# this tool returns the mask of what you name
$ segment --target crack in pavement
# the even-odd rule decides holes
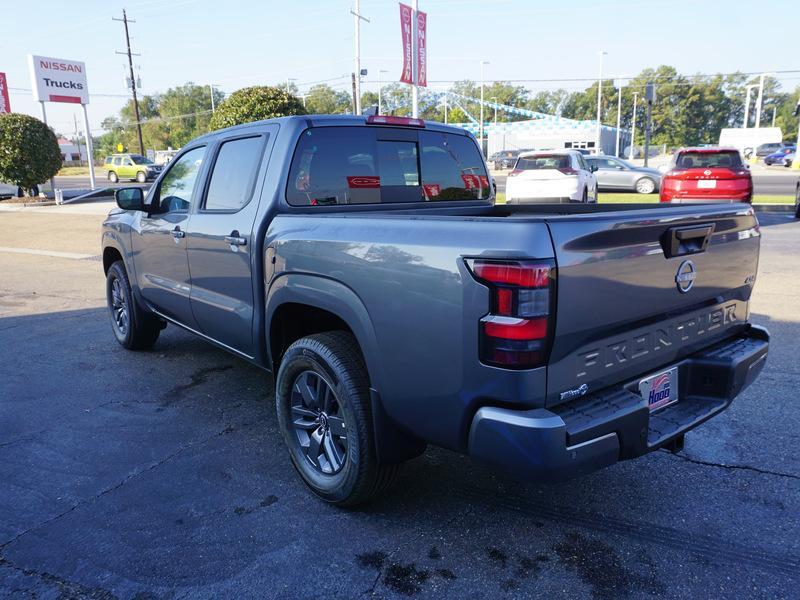
[[[96,501],[108,494],[124,486],[132,480],[152,471],[168,462],[185,451],[204,444],[218,437],[234,431],[233,425],[226,425],[224,429],[199,441],[193,442],[180,447],[174,452],[142,469],[129,475],[116,484],[101,491],[88,499],[82,500],[60,513],[38,524],[33,526],[18,534],[9,540],[0,544],[0,551],[1,551],[31,532],[38,530],[58,520],[79,508]]]
[[[729,465],[693,458],[687,455],[678,453],[673,453],[668,450],[661,450],[681,460],[699,465],[720,468],[728,470],[741,470],[761,474],[800,480],[800,475],[769,470],[747,465]]]
[[[44,583],[54,585],[58,588],[59,594],[58,598],[84,598],[94,600],[114,600],[116,596],[104,588],[96,587],[92,587],[77,583],[47,572],[34,569],[25,569],[16,565],[4,557],[0,556],[0,567],[6,567],[19,572],[26,577],[35,577]],[[31,593],[32,597],[37,597],[35,593]]]

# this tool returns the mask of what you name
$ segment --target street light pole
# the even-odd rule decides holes
[[[357,116],[361,114],[361,92],[360,88],[361,84],[360,42],[360,21],[363,20],[369,23],[369,19],[361,16],[360,11],[360,0],[354,0],[354,9],[350,11],[354,15],[355,35],[355,58],[354,81],[354,112]]]
[[[630,147],[629,159],[633,159],[634,151],[635,138],[636,122],[636,118],[637,102],[638,92],[633,92],[633,104],[632,127]]]
[[[600,154],[601,136],[601,114],[602,92],[602,80],[603,56],[608,53],[600,49],[599,53],[599,70],[598,83],[597,106],[596,126],[595,145],[595,154]]]
[[[618,104],[617,125],[615,150],[615,156],[620,157],[620,139],[621,117],[622,93],[623,86],[621,80],[618,89]]]
[[[209,84],[209,87],[211,99],[211,105],[212,113],[216,112],[215,111],[215,104],[213,84]]]
[[[378,73],[378,115],[382,114],[382,74],[389,72],[386,70],[379,70]]]
[[[448,125],[448,99],[447,92],[445,92],[444,97],[444,123]]]
[[[483,142],[484,134],[484,65],[489,64],[489,61],[480,61],[480,116],[479,133],[481,149],[481,153],[485,155]]]

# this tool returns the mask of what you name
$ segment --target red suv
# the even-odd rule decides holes
[[[725,201],[751,202],[753,187],[751,173],[743,162],[739,151],[733,148],[685,148],[677,151],[674,155],[669,170],[663,177],[660,192],[660,202]]]

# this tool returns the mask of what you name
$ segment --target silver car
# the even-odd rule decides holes
[[[638,167],[616,157],[601,155],[593,155],[584,157],[588,163],[597,167],[596,173],[599,191],[619,190],[634,191],[643,194],[655,193],[660,187],[662,175],[657,169]]]

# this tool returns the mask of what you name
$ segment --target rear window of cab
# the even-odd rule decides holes
[[[292,161],[287,188],[287,201],[294,206],[316,206],[350,204],[374,204],[487,199],[491,196],[490,184],[484,162],[474,141],[469,136],[431,131],[381,127],[319,127],[307,129],[300,137]]]

